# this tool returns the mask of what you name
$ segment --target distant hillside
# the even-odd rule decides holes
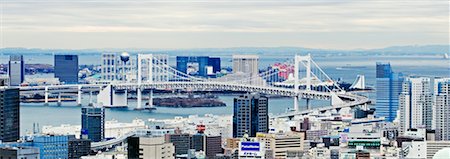
[[[363,55],[367,54],[374,55],[425,55],[423,54],[434,55],[449,53],[450,45],[412,45],[410,46],[393,46],[384,48],[376,49],[339,50],[306,48],[302,47],[246,47],[224,48],[209,48],[187,49],[149,49],[127,48],[118,48],[96,49],[69,50],[61,49],[42,49],[34,48],[30,49],[26,48],[6,48],[0,49],[0,53],[5,55],[14,54],[40,54],[44,55],[61,54],[97,54],[105,52],[121,52],[126,51],[132,54],[141,53],[163,53],[171,55],[203,55],[218,56],[234,54],[256,54],[269,56],[274,55],[290,55],[311,53],[317,55]]]

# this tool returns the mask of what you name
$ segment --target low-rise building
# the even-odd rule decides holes
[[[148,159],[146,158],[170,159],[174,158],[175,148],[173,144],[171,143],[165,142],[165,138],[163,137],[130,137],[127,139],[128,147],[128,159],[138,159],[143,158]]]

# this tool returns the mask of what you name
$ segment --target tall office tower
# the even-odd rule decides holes
[[[130,137],[127,139],[128,147],[127,149],[128,153],[128,159],[165,159],[174,158],[175,149],[173,144],[165,141],[164,137],[140,137],[132,136],[134,137]]]
[[[20,124],[20,98],[19,89],[17,88],[1,88],[0,86],[0,110],[1,108],[0,115],[0,140],[3,142],[11,142],[16,141],[19,139],[20,135],[20,130],[19,132]]]
[[[434,84],[435,84],[434,105],[433,103],[434,111],[434,124],[436,132],[436,140],[450,140],[450,78],[445,78],[441,79],[435,79]]]
[[[239,138],[244,136],[244,134],[248,134],[251,137],[255,137],[257,132],[268,133],[268,98],[257,94],[249,94],[247,95],[243,95],[237,98],[234,98],[234,103],[233,126],[233,138]]]
[[[218,72],[220,72],[220,58],[213,58],[206,56],[178,56],[176,57],[177,63],[177,70],[184,73],[191,75],[206,77],[210,75],[212,75]],[[211,69],[207,70],[209,69],[207,68],[213,68]]]
[[[409,77],[404,83],[402,88],[402,92],[399,97],[400,121],[400,133],[403,134],[407,130],[411,128],[422,128],[431,129],[432,127],[433,112],[432,111],[432,103],[431,82],[430,78],[426,77]]]
[[[59,78],[59,82],[63,82],[66,84],[77,84],[78,82],[78,74],[79,70],[78,61],[78,56],[76,55],[55,55],[54,58],[54,74],[55,78]]]
[[[233,66],[233,73],[241,73],[250,74],[251,77],[259,75],[258,66],[259,59],[258,55],[234,55],[232,56]]]
[[[402,73],[395,73],[393,72],[389,63],[385,64],[386,63],[377,63],[376,66],[376,112],[376,116],[381,117],[385,117],[386,121],[392,122],[396,118],[398,107],[398,101],[399,95],[402,90],[402,84],[404,80]]]
[[[83,107],[82,110],[82,121],[81,138],[86,139],[86,138],[91,140],[94,142],[98,142],[103,140],[105,135],[105,111],[103,107]]]
[[[24,80],[25,69],[24,64],[23,56],[21,55],[11,55],[10,58],[8,70],[9,74],[9,78],[10,86],[19,86]]]

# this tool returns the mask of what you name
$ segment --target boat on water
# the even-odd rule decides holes
[[[449,59],[449,55],[448,54],[444,54],[443,57],[445,59]]]
[[[350,64],[346,64],[348,65],[337,67],[335,68],[338,70],[348,70],[359,69],[363,69],[367,67],[365,66],[353,66]]]

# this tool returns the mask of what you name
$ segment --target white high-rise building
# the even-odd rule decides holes
[[[257,76],[259,73],[258,68],[259,56],[257,55],[234,55],[232,56],[233,62],[233,73],[239,73],[250,74],[251,77]]]
[[[104,81],[130,81],[135,79],[136,70],[135,72],[136,64],[135,59],[129,56],[129,60],[125,63],[121,60],[120,54],[116,53],[103,53],[102,55],[101,72],[101,80]]]
[[[404,83],[402,87],[402,92],[399,96],[400,121],[400,132],[403,133],[408,129],[413,128],[421,128],[432,129],[433,114],[432,109],[432,96],[431,89],[430,78],[426,77],[409,77]]]
[[[434,84],[435,82],[435,88],[434,92],[435,92],[433,107],[434,113],[433,119],[436,132],[436,140],[450,140],[450,78],[445,78],[441,79],[435,79]]]

